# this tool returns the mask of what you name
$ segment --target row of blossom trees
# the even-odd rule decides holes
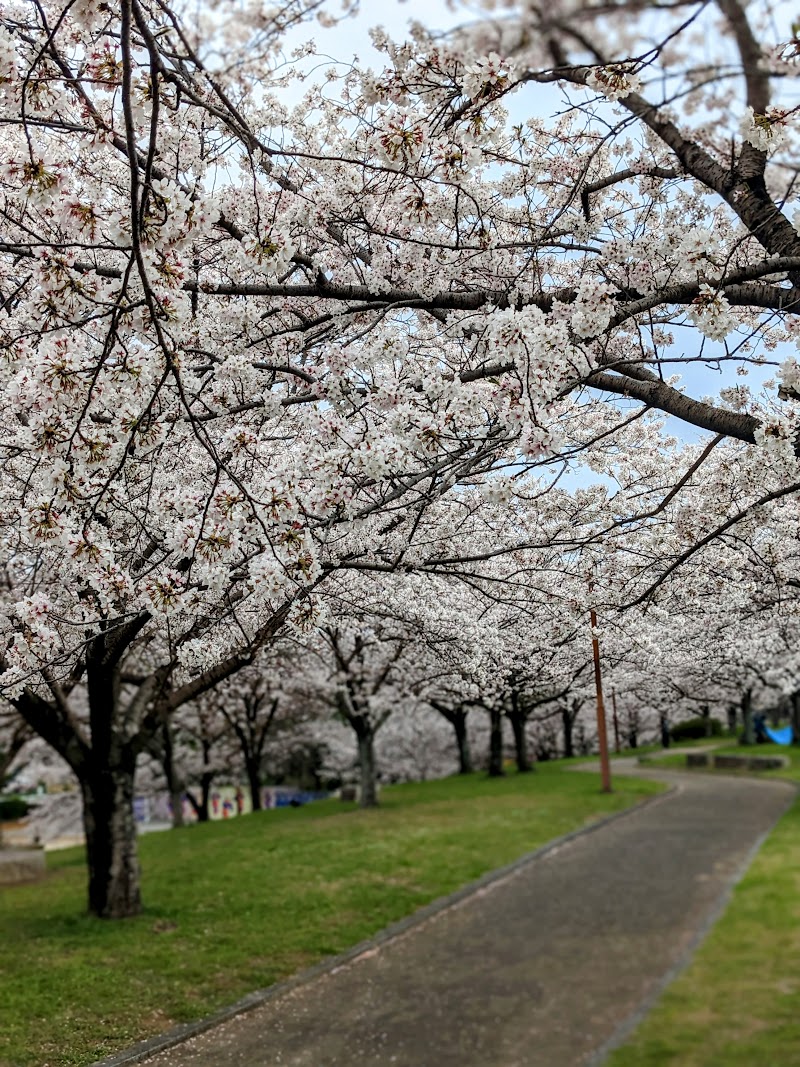
[[[25,722],[66,760],[82,786],[92,912],[112,918],[136,913],[141,906],[132,803],[137,760],[172,743],[173,724],[281,641],[306,642],[339,712],[356,733],[363,767],[390,705],[420,698],[435,672],[398,669],[408,638],[375,604],[401,575],[421,602],[464,583],[482,604],[473,623],[490,631],[504,669],[490,674],[479,646],[446,668],[490,708],[510,703],[517,731],[551,690],[582,682],[581,657],[565,669],[556,651],[577,635],[590,581],[608,616],[622,606],[654,604],[651,616],[723,598],[717,551],[744,575],[741,597],[791,615],[793,548],[781,555],[797,488],[798,361],[782,357],[776,380],[748,389],[728,372],[761,378],[779,344],[793,351],[798,329],[800,242],[794,209],[796,121],[790,94],[800,40],[733,0],[695,7],[590,6],[569,0],[477,20],[445,39],[418,25],[404,44],[375,33],[383,70],[341,66],[292,95],[313,45],[287,63],[281,45],[287,29],[326,9],[320,0],[286,0],[268,10],[257,0],[212,13],[157,0],[8,2],[0,31],[2,389],[0,508],[3,547],[3,692]],[[680,449],[648,413],[656,411],[715,437]],[[552,121],[535,113],[540,85],[558,85],[567,102]],[[451,622],[429,625],[426,657],[448,661]],[[557,482],[583,463],[600,481],[569,493]],[[713,395],[695,367],[721,369],[726,384]],[[361,612],[336,613],[371,577]],[[513,640],[526,617],[531,639]],[[627,622],[632,649],[644,638]]]

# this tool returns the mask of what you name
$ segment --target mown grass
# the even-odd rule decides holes
[[[434,899],[568,831],[624,807],[662,787],[655,783],[618,778],[612,796],[600,794],[596,775],[569,773],[563,764],[541,765],[535,774],[490,780],[480,775],[386,788],[380,810],[363,812],[337,801],[256,814],[235,820],[145,836],[140,841],[146,911],[137,918],[116,923],[93,919],[84,914],[85,873],[82,849],[49,855],[49,875],[42,883],[0,890],[0,1067],[79,1067],[178,1022],[194,1019],[352,945]]]
[[[800,822],[800,798],[773,830],[735,891],[730,904],[697,953],[689,968],[670,986],[628,1042],[609,1057],[606,1067],[800,1067]],[[782,771],[760,772],[758,776],[781,777],[800,782],[800,749],[769,744],[744,746],[723,742],[718,750],[758,754],[780,754],[790,757],[791,765]],[[685,766],[685,757],[674,756],[658,764]]]

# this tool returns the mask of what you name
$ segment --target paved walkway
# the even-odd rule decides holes
[[[603,1049],[644,1006],[687,955],[719,909],[729,889],[759,842],[795,795],[785,784],[750,779],[684,775],[635,767],[632,761],[618,761],[617,770],[655,776],[676,786],[676,791],[561,847],[341,966],[269,999],[257,1007],[145,1061],[148,1067],[467,1067],[570,1067],[601,1062]]]

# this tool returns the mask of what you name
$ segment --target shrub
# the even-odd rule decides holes
[[[29,810],[29,806],[27,802],[21,798],[12,796],[4,798],[0,797],[0,821],[13,821],[22,818],[28,814]]]
[[[699,717],[678,723],[671,727],[670,734],[673,741],[683,741],[693,739],[699,739],[708,736],[719,737],[723,732],[722,723],[716,718],[707,719]]]

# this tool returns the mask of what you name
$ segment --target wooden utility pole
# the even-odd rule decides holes
[[[597,703],[597,723],[601,771],[602,791],[609,794],[612,790],[610,766],[608,748],[606,722],[604,703],[603,699],[599,644],[596,634],[597,622],[595,608],[591,605],[590,612],[590,617],[592,632],[592,640]]]

